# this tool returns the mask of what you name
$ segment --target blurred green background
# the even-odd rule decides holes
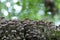
[[[7,20],[10,19],[18,19],[22,20],[26,18],[28,18],[34,20],[42,20],[51,21],[55,23],[57,25],[59,25],[60,23],[60,0],[54,0],[55,4],[58,9],[58,13],[53,17],[55,18],[51,18],[51,15],[49,13],[48,16],[44,16],[45,11],[44,13],[45,9],[44,4],[44,0],[0,0],[0,16],[2,16],[6,18]]]

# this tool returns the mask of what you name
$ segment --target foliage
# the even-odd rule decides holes
[[[0,16],[4,16],[6,19],[11,19],[12,17],[15,17],[15,16],[18,17],[19,19],[21,19],[21,20],[27,17],[34,20],[41,20],[41,19],[44,19],[44,20],[47,19],[48,21],[50,21],[50,19],[52,19],[52,21],[54,21],[54,22],[58,20],[60,20],[60,0],[54,0],[55,4],[56,4],[56,6],[58,9],[59,10],[59,13],[57,13],[57,18],[56,18],[56,14],[54,18],[51,18],[51,15],[49,13],[48,16],[44,16],[44,14],[45,12],[44,12],[45,11],[44,2],[43,0],[16,0],[14,1],[14,0],[6,0],[4,1],[2,0],[0,1]],[[8,12],[8,15],[6,16],[4,15],[4,12],[1,12],[3,8],[5,10]],[[15,7],[14,7],[15,6]],[[56,19],[57,19],[57,20]]]

